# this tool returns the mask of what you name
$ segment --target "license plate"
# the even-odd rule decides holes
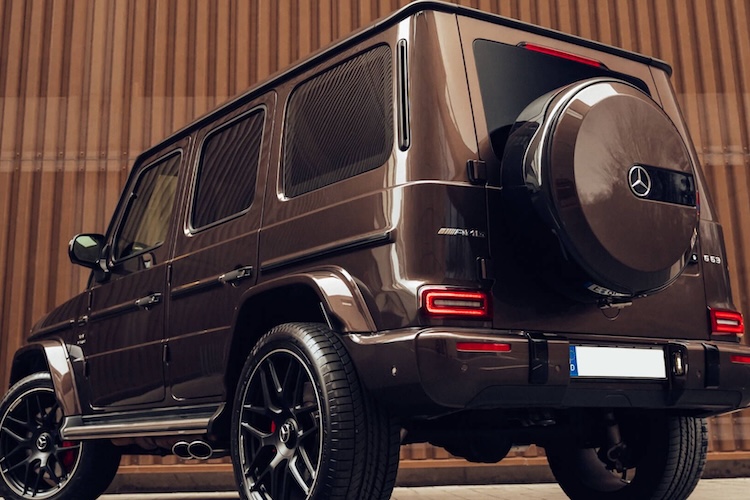
[[[570,377],[618,378],[637,379],[666,379],[666,366],[663,348],[632,348],[614,347],[582,346],[570,345]]]

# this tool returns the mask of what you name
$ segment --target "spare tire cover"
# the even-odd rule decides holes
[[[608,298],[632,298],[651,294],[667,286],[678,277],[688,262],[697,235],[698,203],[693,166],[682,136],[665,112],[642,91],[623,81],[607,79],[592,79],[558,89],[530,104],[519,117],[508,140],[502,162],[504,213],[522,257],[556,289],[577,300],[592,301]]]

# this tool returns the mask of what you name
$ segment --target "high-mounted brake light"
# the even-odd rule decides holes
[[[493,352],[511,352],[511,345],[506,343],[486,342],[457,342],[456,347],[458,352],[472,353]]]
[[[606,66],[601,62],[595,59],[581,56],[560,50],[538,45],[524,42],[519,45],[528,50],[564,59],[600,68],[606,68]]]
[[[481,291],[472,291],[452,290],[433,288],[427,288],[422,291],[421,296],[422,308],[428,315],[435,316],[443,316],[477,318],[478,319],[490,317],[490,304],[487,292]]]
[[[740,337],[744,335],[744,322],[742,314],[740,312],[729,310],[713,309],[709,309],[710,313],[711,330],[713,335],[733,335]]]

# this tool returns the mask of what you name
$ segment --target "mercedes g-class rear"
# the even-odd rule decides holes
[[[536,443],[546,447],[551,467],[566,493],[575,498],[687,498],[702,471],[706,450],[705,417],[750,405],[750,350],[739,342],[744,332],[743,318],[732,303],[720,224],[715,219],[708,191],[669,81],[671,69],[666,63],[637,54],[475,12],[442,7],[410,18],[408,79],[410,134],[407,183],[401,188],[404,218],[400,223],[400,271],[417,290],[417,322],[410,328],[351,338],[350,349],[369,386],[406,419],[407,441],[429,441],[469,460],[495,462],[513,446]]]

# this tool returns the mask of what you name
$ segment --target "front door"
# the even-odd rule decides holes
[[[108,247],[105,251],[109,264],[109,276],[105,281],[91,288],[90,307],[83,345],[89,404],[93,407],[130,406],[163,401],[165,395],[164,370],[164,324],[167,312],[167,285],[169,260],[175,227],[173,212],[177,197],[178,175],[186,142],[147,159],[134,168],[107,237]]]

